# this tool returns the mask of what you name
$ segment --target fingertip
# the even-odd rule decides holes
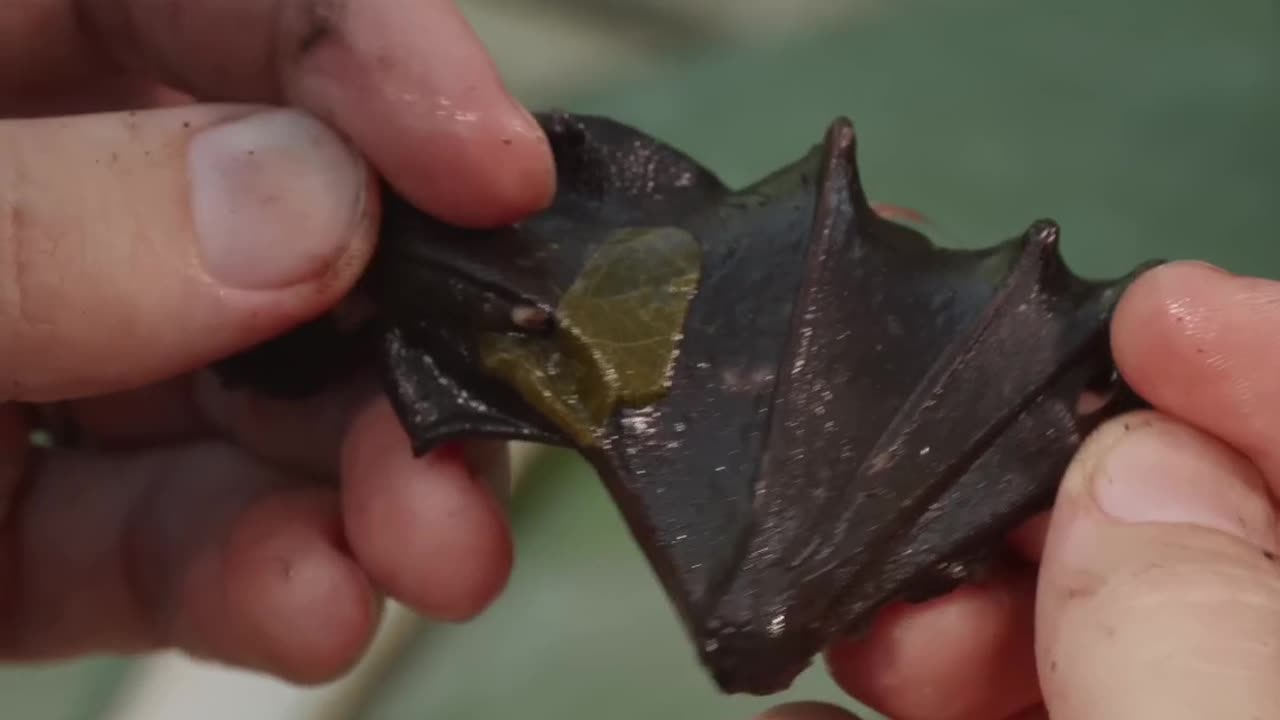
[[[328,18],[317,33],[313,17],[298,20],[308,45],[286,78],[287,92],[294,100],[328,118],[348,134],[390,183],[413,204],[443,221],[466,227],[494,227],[513,223],[548,206],[555,192],[555,169],[549,142],[534,116],[510,94],[482,42],[454,3],[443,1],[372,0],[347,5],[340,17]]]
[[[556,188],[554,162],[549,145],[536,123],[498,116],[488,123],[489,128],[467,129],[464,133],[444,126],[431,136],[424,136],[419,143],[420,152],[387,157],[382,165],[390,182],[408,199],[426,212],[448,223],[468,228],[493,228],[512,224],[543,210],[551,203]]]
[[[353,665],[370,642],[380,614],[381,602],[363,572],[343,550],[337,500],[330,492],[312,489],[276,493],[254,504],[239,520],[225,552],[227,607],[242,626],[241,634],[253,644],[256,665],[298,684],[313,684],[331,680]]]
[[[1223,284],[1231,281],[1231,274],[1202,262],[1185,261],[1165,264],[1142,273],[1122,296],[1116,308],[1112,322],[1112,347],[1117,366],[1139,393],[1161,392],[1173,375],[1197,363],[1196,355],[1204,355],[1205,347],[1196,341],[1208,331],[1204,324],[1204,304],[1206,299],[1221,292]]]
[[[421,458],[414,458],[407,439],[388,403],[380,399],[357,418],[343,448],[343,518],[352,549],[379,587],[422,614],[443,621],[459,622],[471,619],[490,605],[505,587],[513,561],[512,540],[501,507],[488,486],[469,469],[460,446],[446,446]]]
[[[907,605],[895,605],[882,610],[868,634],[859,637],[838,639],[825,650],[824,657],[828,670],[834,681],[848,695],[883,713],[903,712],[904,706],[909,703],[910,687],[931,677],[933,670],[922,666],[911,667],[903,661],[906,644],[910,642],[911,631],[909,627],[911,615],[920,611]],[[943,648],[944,654],[950,650]]]
[[[1268,279],[1234,275],[1199,262],[1177,262],[1152,269],[1138,278],[1120,301],[1113,320],[1112,343],[1116,364],[1130,386],[1154,407],[1205,430],[1245,452],[1269,474],[1275,474],[1280,462],[1270,429],[1280,420],[1275,399],[1280,396],[1280,382],[1273,370],[1273,358],[1280,349],[1280,283]]]
[[[1002,576],[995,582],[962,587],[944,596],[924,603],[895,605],[884,611],[866,636],[835,642],[826,652],[827,664],[834,680],[845,692],[897,720],[942,720],[1005,716],[1030,705],[1038,695],[1033,644],[1034,578],[1019,573]]]

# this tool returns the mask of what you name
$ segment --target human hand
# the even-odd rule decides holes
[[[1280,377],[1274,360],[1280,347],[1280,282],[1232,276],[1204,265],[1180,263],[1159,268],[1139,279],[1122,300],[1113,323],[1113,347],[1119,367],[1130,384],[1158,410],[1118,418],[1095,433],[1073,461],[1047,524],[1042,518],[1018,533],[1013,543],[1034,566],[1007,569],[989,583],[963,589],[929,603],[888,611],[866,638],[834,646],[827,657],[834,677],[848,692],[897,720],[983,720],[1051,718],[1055,720],[1280,718],[1280,580],[1275,496],[1280,490]],[[833,720],[851,717],[835,708],[808,706],[769,714],[770,720]]]
[[[478,612],[499,592],[509,572],[511,549],[499,504],[454,449],[414,461],[389,408],[369,381],[299,406],[224,391],[196,370],[325,312],[350,289],[372,252],[379,211],[373,168],[420,207],[461,225],[502,225],[542,208],[553,194],[554,172],[545,136],[504,89],[485,51],[452,3],[442,0],[7,0],[0,4],[0,118],[0,204],[0,657],[30,661],[93,652],[130,652],[170,646],[303,682],[330,679],[355,661],[370,638],[384,593],[435,619],[464,619]],[[53,408],[79,428],[85,449],[34,451],[27,434]],[[192,98],[297,107],[310,114],[258,104],[193,104]]]

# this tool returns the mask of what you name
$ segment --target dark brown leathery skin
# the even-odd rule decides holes
[[[555,153],[560,186],[553,207],[515,227],[483,232],[447,227],[388,194],[381,247],[362,289],[375,307],[388,393],[419,454],[458,434],[526,439],[578,448],[599,472],[717,683],[727,692],[769,693],[784,689],[831,638],[859,629],[887,602],[931,598],[972,577],[999,550],[1007,532],[1051,501],[1061,473],[1084,436],[1103,419],[1141,403],[1115,378],[1107,340],[1108,319],[1119,294],[1139,271],[1113,282],[1092,283],[1073,276],[1058,254],[1059,228],[1041,220],[1012,240],[979,251],[942,250],[916,231],[873,212],[858,174],[853,127],[844,118],[834,122],[822,143],[794,164],[736,191],[680,152],[612,120],[559,113],[540,116]],[[1084,392],[1102,392],[1106,401],[1084,413],[1079,399]]]

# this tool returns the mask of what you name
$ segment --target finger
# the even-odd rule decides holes
[[[1081,449],[1062,486],[1046,543],[1039,588],[1037,654],[1049,715],[1057,720],[1248,718],[1280,717],[1280,690],[1275,683],[1280,661],[1280,574],[1276,562],[1276,517],[1256,467],[1217,440],[1156,413],[1146,412],[1120,418],[1103,426]]]
[[[940,598],[916,605],[898,605],[884,612],[866,637],[836,642],[826,655],[833,679],[852,696],[897,720],[970,720],[1004,717],[1033,705],[1039,696],[1033,649],[1034,577],[1028,572],[1006,574],[981,585],[964,586]]]
[[[858,720],[857,716],[850,712],[829,704],[812,702],[797,702],[777,706],[757,716],[755,720]]]
[[[1177,263],[1147,271],[1132,285],[1117,307],[1112,333],[1116,361],[1128,382],[1153,405],[1222,439],[1247,453],[1280,488],[1280,446],[1275,443],[1275,428],[1280,427],[1280,375],[1275,372],[1274,358],[1280,351],[1280,282],[1235,276],[1199,263]]]
[[[449,221],[472,225],[506,224],[547,205],[554,190],[554,169],[545,136],[527,112],[506,91],[489,56],[460,11],[449,0],[205,0],[18,0],[16,12],[0,7],[0,89],[26,86],[25,77],[51,77],[84,84],[86,76],[132,69],[207,100],[286,102],[300,105],[341,129],[394,185],[423,208]]]
[[[348,133],[394,186],[426,211],[462,225],[504,225],[548,206],[555,190],[555,170],[548,141],[533,117],[506,92],[490,57],[452,0],[366,0],[362,2],[296,1],[297,26],[285,43],[293,42],[296,59],[287,59],[282,82],[286,96],[328,119]]]
[[[360,159],[331,131],[301,113],[245,107],[204,106],[129,114],[90,115],[56,120],[0,122],[0,305],[0,400],[45,401],[124,390],[173,376],[269,338],[328,309],[352,287],[372,251],[378,208],[370,175]]]
[[[347,534],[357,558],[380,587],[405,604],[438,620],[457,621],[471,618],[487,607],[505,586],[513,562],[510,532],[492,491],[468,467],[458,446],[445,447],[419,460],[412,455],[407,438],[386,400],[378,400],[355,421],[343,451],[343,511]]]
[[[227,386],[211,372],[203,371],[191,375],[130,391],[86,398],[65,404],[76,431],[88,447],[113,450],[138,450],[157,444],[218,437],[233,443],[269,464],[323,480],[337,480],[340,448],[352,418],[381,392],[372,371],[357,374],[312,397],[300,399],[281,399]]]
[[[28,496],[13,511],[2,550],[14,582],[0,624],[0,654],[21,659],[61,658],[91,652],[132,652],[174,645],[199,655],[275,673],[301,683],[329,679],[353,663],[370,639],[377,615],[377,599],[361,569],[343,552],[336,497],[330,492],[306,488],[257,464],[227,445],[195,445],[156,451],[145,455],[53,454],[44,462]]]

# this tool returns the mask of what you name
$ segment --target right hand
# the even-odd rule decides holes
[[[1178,263],[1152,270],[1130,287],[1117,311],[1112,334],[1117,363],[1128,382],[1157,409],[1114,419],[1092,435],[1069,468],[1048,522],[1032,523],[1014,542],[1031,563],[988,584],[968,587],[923,605],[892,608],[865,639],[838,643],[828,656],[834,677],[850,693],[896,720],[1207,720],[1280,719],[1280,529],[1276,504],[1280,481],[1280,282],[1231,275],[1197,263]],[[846,720],[852,716],[834,707],[809,705],[777,709],[768,720]]]

